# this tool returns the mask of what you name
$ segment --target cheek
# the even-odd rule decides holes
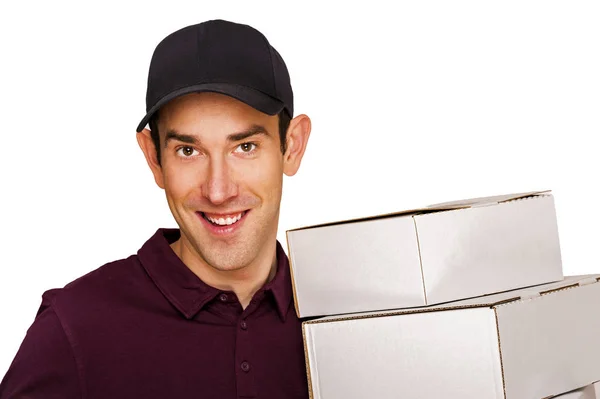
[[[283,176],[283,163],[275,157],[266,157],[254,161],[247,165],[240,165],[238,172],[238,179],[239,183],[242,187],[246,187],[257,195],[266,199],[274,197],[280,196]]]
[[[200,186],[199,177],[200,179],[200,174],[189,167],[166,167],[164,170],[165,187],[166,195],[174,199],[183,198]]]

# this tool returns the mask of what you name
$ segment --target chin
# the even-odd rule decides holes
[[[196,251],[207,263],[216,269],[221,270],[236,270],[241,268],[248,264],[255,258],[257,253],[255,244],[251,243],[248,237],[243,237],[239,235],[235,237],[230,237],[229,239],[217,238],[211,235],[206,235],[204,231],[199,231],[197,235],[192,237]]]
[[[203,257],[212,268],[221,271],[234,271],[242,269],[249,265],[256,256],[253,256],[243,249],[228,248],[224,251],[215,250],[203,251]]]

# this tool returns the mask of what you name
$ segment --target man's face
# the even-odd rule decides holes
[[[231,97],[214,93],[195,93],[175,99],[160,110],[159,127],[162,163],[162,180],[169,206],[181,230],[182,244],[198,254],[209,265],[219,270],[236,270],[248,265],[256,258],[267,243],[273,244],[276,238],[284,168],[284,157],[281,152],[277,116],[269,116]]]

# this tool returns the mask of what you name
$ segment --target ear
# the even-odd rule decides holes
[[[139,145],[154,176],[155,182],[160,188],[164,189],[164,181],[163,177],[162,168],[159,164],[157,158],[157,152],[152,139],[150,130],[146,129],[141,130],[143,131],[137,133],[136,136]]]
[[[288,176],[293,176],[298,170],[305,151],[311,130],[311,119],[306,115],[302,114],[295,117],[290,122],[287,133],[287,147],[284,158],[283,172]]]

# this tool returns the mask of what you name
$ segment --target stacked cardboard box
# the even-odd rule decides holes
[[[596,383],[583,388],[579,389],[554,397],[553,399],[600,399],[600,382]]]
[[[312,317],[303,323],[307,367],[311,396],[316,399],[385,398],[535,399],[548,398],[588,385],[600,379],[600,349],[596,337],[600,336],[600,275],[563,277],[554,201],[550,192],[531,192],[522,194],[483,198],[440,204],[416,210],[289,230],[287,235],[296,309],[300,318]]]

